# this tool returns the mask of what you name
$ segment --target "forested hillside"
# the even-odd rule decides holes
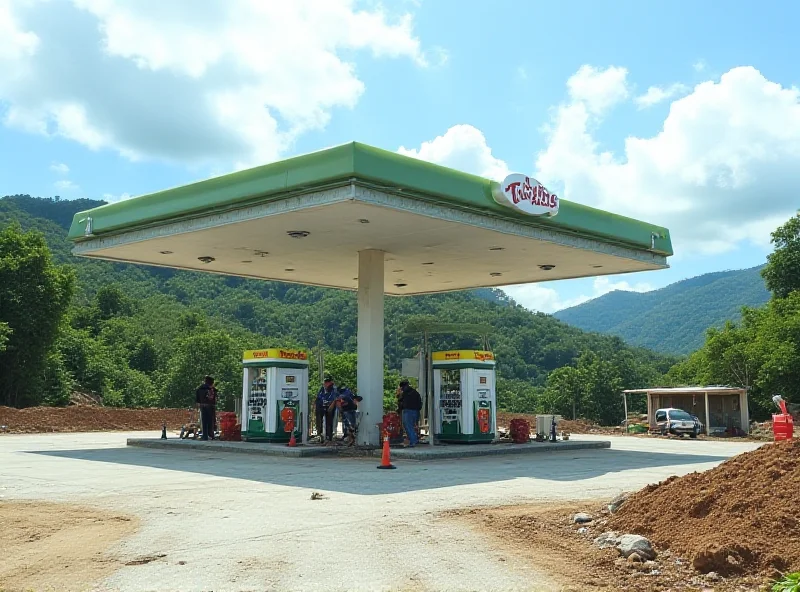
[[[20,405],[64,401],[64,392],[71,388],[95,391],[109,403],[118,405],[183,404],[190,400],[194,384],[205,372],[215,373],[232,397],[238,389],[240,351],[247,347],[281,346],[324,347],[327,366],[355,387],[356,306],[355,293],[301,286],[72,258],[65,231],[73,213],[102,202],[79,202],[15,196],[0,199],[0,224],[6,240],[18,253],[37,252],[35,235],[21,234],[15,228],[39,230],[53,254],[54,264],[70,267],[75,276],[73,294],[61,322],[54,349],[49,350],[41,387],[2,392],[4,402]],[[614,424],[621,419],[619,389],[658,383],[676,360],[627,346],[617,337],[585,333],[548,315],[533,313],[512,302],[501,290],[480,290],[447,294],[386,299],[386,342],[387,390],[396,378],[401,358],[413,355],[418,340],[404,335],[404,327],[410,318],[426,314],[448,322],[483,323],[494,327],[489,341],[498,358],[500,404],[513,411],[557,410],[571,413],[573,397],[577,413]],[[547,388],[547,375],[564,366],[580,368],[586,387],[579,396]],[[477,347],[480,343],[470,336],[438,336],[434,345],[441,348]],[[8,295],[24,277],[6,270],[3,289]],[[15,348],[13,332],[0,359]],[[39,254],[36,265],[44,265]]]
[[[713,327],[720,328],[728,321],[739,321],[743,306],[763,306],[771,297],[760,274],[763,266],[753,268],[711,273],[677,282],[661,289],[645,293],[615,291],[577,306],[557,312],[554,316],[567,323],[587,331],[594,331],[618,336],[628,343],[668,354],[688,354],[702,346],[707,329]]]

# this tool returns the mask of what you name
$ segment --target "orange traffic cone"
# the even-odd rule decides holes
[[[292,431],[291,434],[290,439],[287,445],[289,447],[296,447],[297,445],[294,431]]]
[[[381,464],[376,468],[381,469],[396,469],[396,467],[390,463],[390,450],[388,433],[385,433],[384,436],[382,456]]]

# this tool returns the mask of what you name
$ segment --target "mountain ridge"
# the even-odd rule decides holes
[[[582,304],[556,312],[553,316],[566,323],[584,330],[618,336],[629,344],[668,354],[688,354],[702,346],[708,327],[722,327],[726,321],[736,321],[741,318],[741,307],[746,306],[757,307],[766,304],[770,295],[760,274],[763,265],[745,269],[717,271],[681,280],[653,291],[641,293],[616,290]]]

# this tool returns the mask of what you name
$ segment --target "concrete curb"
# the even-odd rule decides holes
[[[128,438],[127,446],[157,449],[187,450],[205,452],[219,452],[249,454],[289,457],[306,457],[332,455],[336,455],[337,451],[335,448],[298,446],[291,448],[283,444],[219,441],[220,440],[206,441],[174,438],[165,440],[152,438]]]
[[[488,456],[528,454],[533,454],[545,452],[554,452],[611,448],[611,441],[570,441],[553,443],[547,442],[539,443],[533,442],[526,444],[476,444],[452,445],[448,446],[438,445],[433,448],[412,448],[392,449],[392,457],[404,460],[431,460]],[[373,456],[381,457],[381,450],[373,451]]]
[[[354,455],[352,449],[347,448],[312,446],[299,446],[291,448],[281,444],[217,441],[145,438],[128,438],[127,446],[156,449],[179,450],[188,450],[200,452],[220,452],[297,458],[327,456],[339,456],[351,458],[366,457],[381,457],[381,449],[365,451],[363,455]],[[571,451],[591,449],[611,449],[611,441],[571,441],[552,443],[548,442],[521,444],[506,444],[440,445],[435,447],[407,448],[391,449],[393,459],[423,461],[505,455],[530,454],[546,452]]]

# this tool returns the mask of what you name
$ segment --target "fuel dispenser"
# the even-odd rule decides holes
[[[308,419],[308,357],[305,351],[276,349],[246,350],[243,356],[244,370],[242,408],[241,414],[242,440],[253,442],[288,442],[293,432],[296,439],[308,440],[303,428]]]
[[[434,434],[439,441],[457,443],[492,442],[496,437],[496,423],[495,360],[490,351],[460,351],[432,352],[432,358],[434,397]]]

